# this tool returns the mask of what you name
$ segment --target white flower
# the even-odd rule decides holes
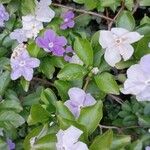
[[[55,14],[55,12],[48,6],[51,4],[51,0],[40,0],[40,2],[37,2],[35,10],[35,15],[37,20],[43,22],[49,22],[54,18]]]
[[[22,17],[23,31],[24,29],[26,33],[26,37],[28,38],[32,38],[33,36],[35,39],[40,31],[41,30],[43,29],[43,25],[42,22],[41,22],[37,20],[36,20],[35,16],[29,15],[25,16]]]
[[[150,150],[150,146],[146,146],[145,149],[146,150]]]
[[[100,35],[99,42],[103,49],[106,49],[104,57],[106,61],[110,66],[114,67],[116,63],[120,62],[123,57],[124,61],[128,60],[132,55],[134,51],[133,46],[132,48],[131,44],[141,39],[143,36],[136,32],[129,32],[128,30],[121,28],[112,28],[111,31],[102,30],[100,31]]]
[[[17,43],[22,43],[27,41],[26,32],[22,29],[15,29],[14,31],[10,33],[10,37],[11,39],[15,39],[19,42]]]
[[[81,59],[76,55],[78,54],[73,53],[73,55],[69,60],[70,64],[71,63],[82,65],[83,65],[83,63]]]
[[[150,49],[150,43],[149,41],[148,46]]]
[[[92,73],[96,75],[97,73],[98,75],[99,71],[98,67],[94,67],[91,71]]]
[[[82,142],[78,141],[79,138],[83,132],[77,128],[73,126],[70,126],[68,129],[63,131],[64,130],[58,130],[60,131],[56,134],[57,138],[57,141],[56,146],[57,150],[88,150],[88,148],[86,144]]]
[[[139,64],[132,65],[127,71],[127,79],[124,84],[124,89],[121,89],[122,93],[127,94],[131,94],[136,95],[137,100],[140,101],[150,101],[150,54],[149,54],[142,57]]]

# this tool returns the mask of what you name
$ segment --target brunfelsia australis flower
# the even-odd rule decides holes
[[[9,17],[9,15],[6,11],[5,7],[1,4],[0,5],[0,27],[3,27],[4,26],[4,22],[7,21],[8,21]]]
[[[57,141],[56,146],[57,150],[88,150],[88,148],[86,144],[78,140],[81,135],[84,132],[79,129],[73,126],[70,126],[69,128],[65,130],[61,130],[60,128],[59,132],[55,135],[57,136]]]
[[[29,15],[25,16],[22,17],[22,22],[23,28],[22,28],[25,32],[27,38],[36,38],[38,34],[40,31],[41,30],[43,29],[43,25],[42,22],[38,21],[39,20],[36,20],[35,16]]]
[[[60,27],[60,28],[64,30],[68,28],[73,28],[75,24],[74,19],[74,13],[72,11],[68,11],[62,14],[63,22]]]
[[[11,75],[11,79],[14,80],[15,80],[22,76],[28,81],[32,80],[33,76],[33,68],[35,68],[39,66],[40,65],[40,61],[36,58],[34,58],[30,57],[28,53],[24,44],[21,44],[19,45],[15,48],[13,52],[10,60],[11,64],[11,70],[12,68]]]
[[[54,18],[55,14],[55,12],[48,6],[53,2],[50,0],[40,0],[40,2],[36,1],[35,16],[38,21],[45,22],[49,22]]]
[[[150,64],[150,54],[149,54],[142,57],[139,64],[132,65],[127,71],[127,79],[124,84],[124,88],[120,90],[123,92],[121,93],[127,94],[131,94],[135,95],[138,101],[150,101]]]
[[[56,34],[53,30],[47,29],[49,30],[46,30],[43,37],[38,37],[36,40],[37,45],[41,48],[42,48],[47,52],[51,52],[53,55],[58,56],[63,56],[65,51],[64,45],[65,47],[67,43],[67,42],[66,38],[64,36],[60,36],[56,35]]]
[[[13,141],[11,139],[7,139],[7,143],[8,147],[9,150],[15,150],[15,143],[13,143]]]
[[[124,62],[125,61],[131,58],[132,54],[133,56],[134,49],[131,44],[140,40],[143,36],[141,35],[137,32],[129,32],[128,30],[121,28],[112,28],[111,31],[102,30],[100,31],[100,35],[99,42],[103,49],[106,49],[104,56],[104,57],[106,61],[110,66],[114,67],[116,63],[120,62],[123,57]]]
[[[85,91],[79,88],[74,88],[76,87],[69,89],[68,94],[70,99],[68,100],[64,103],[76,118],[79,117],[80,113],[80,110],[84,107],[90,106],[95,104],[96,102],[96,101],[92,96],[90,93],[85,93]]]

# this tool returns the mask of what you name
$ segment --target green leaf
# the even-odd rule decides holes
[[[140,0],[140,6],[150,6],[150,1],[148,0]]]
[[[86,127],[89,135],[92,134],[92,133],[97,127],[99,123],[103,116],[103,110],[102,112],[103,103],[100,101],[98,101],[95,105],[87,107],[81,109],[80,115],[78,119],[78,122]]]
[[[110,150],[110,148],[112,141],[113,137],[113,133],[112,130],[109,130],[102,135],[97,136],[94,140],[91,146],[90,145],[90,150]]]
[[[74,120],[74,116],[73,115],[65,105],[60,101],[59,101],[55,104],[58,104],[56,106],[57,114],[66,119],[73,120]]]
[[[150,17],[149,17],[145,15],[140,22],[140,25],[146,24],[150,24]]]
[[[119,136],[115,136],[113,137],[113,141],[111,146],[111,150],[115,150],[120,149],[124,147],[130,143],[131,141],[131,137],[127,135],[121,135]]]
[[[16,128],[20,126],[25,122],[24,119],[25,118],[23,118],[18,114],[12,111],[1,111],[0,114],[0,127],[6,128],[4,127],[9,126],[10,126],[10,125]]]
[[[99,0],[85,0],[85,7],[89,10],[91,10],[97,7],[98,1]]]
[[[138,26],[139,27],[135,30],[138,32],[142,35],[149,35],[150,33],[150,24],[146,24]]]
[[[137,44],[135,48],[135,53],[134,54],[137,59],[139,59],[143,56],[150,53],[150,47],[148,45],[150,41],[150,35],[145,35]]]
[[[23,78],[21,78],[20,83],[22,86],[25,92],[28,92],[30,84],[31,83]]]
[[[34,14],[35,10],[35,5],[36,5],[34,0],[22,0],[21,5],[21,10],[23,15],[32,14]]]
[[[0,0],[0,3],[5,4],[11,2],[11,0]]]
[[[39,104],[36,104],[32,105],[30,112],[30,114],[28,118],[28,124],[31,125],[38,123],[44,123],[50,119],[50,114]]]
[[[136,140],[138,141],[134,141],[129,147],[129,150],[142,150],[143,145],[141,141],[140,140]]]
[[[52,63],[51,62],[51,58],[49,57],[44,57],[42,61],[41,60],[40,68],[41,72],[45,75],[47,75],[45,76],[49,79],[52,79],[53,75],[53,74],[55,71],[55,69]]]
[[[95,79],[96,83],[100,90],[101,90],[106,93],[114,94],[119,95],[119,87],[116,81],[115,80],[114,76],[111,74],[107,72],[104,72],[100,74],[96,76],[95,75]]]
[[[55,150],[56,148],[56,135],[54,134],[49,134],[45,136],[36,141],[32,148],[32,149],[37,150]]]
[[[118,69],[123,69],[131,67],[130,66],[135,64],[137,62],[134,60],[128,60],[126,61],[122,61],[116,64],[115,67]]]
[[[71,84],[69,82],[60,80],[56,80],[54,83],[54,84],[58,91],[60,96],[62,99],[63,100],[67,100],[68,98],[68,91],[71,87]]]
[[[73,0],[73,2],[75,2],[79,4],[84,4],[85,0]]]
[[[66,64],[62,70],[61,68],[61,70],[57,76],[59,79],[64,80],[69,80],[67,81],[71,80],[74,80],[83,78],[87,73],[87,71],[83,66],[76,64],[67,64],[67,66]]]
[[[146,127],[150,127],[150,117],[148,116],[138,116],[138,122],[140,126]]]
[[[0,110],[13,110],[17,112],[19,112],[23,110],[22,106],[21,105],[18,101],[12,100],[4,100],[0,102]]]
[[[3,150],[8,150],[8,145],[5,141],[0,138],[0,149]]]
[[[79,57],[86,65],[87,66],[91,66],[93,63],[93,51],[89,41],[85,39],[77,38],[76,37],[74,44],[74,49],[76,53]]]
[[[4,71],[6,72],[0,73],[0,95],[3,95],[6,89],[9,84],[10,80],[10,72],[8,71]]]
[[[116,25],[117,27],[121,27],[126,29],[130,31],[134,30],[135,26],[135,21],[133,16],[131,12],[129,11],[123,11],[118,17],[116,21]]]

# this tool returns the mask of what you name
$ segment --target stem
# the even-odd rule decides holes
[[[117,102],[122,105],[123,103],[122,99],[120,99],[120,98],[115,96],[111,94],[108,95],[108,96],[115,100]]]
[[[33,77],[33,79],[31,80],[41,82],[43,84],[51,86],[54,86],[54,84],[44,79],[39,78],[37,77]]]
[[[135,13],[139,6],[139,0],[136,0],[135,6],[134,7],[132,13],[133,15]]]
[[[87,87],[91,79],[90,80],[90,76],[89,75],[86,79],[85,86],[84,84],[83,90],[86,91],[87,89]]]
[[[87,14],[95,16],[102,18],[106,20],[112,21],[113,23],[113,19],[110,18],[104,15],[103,15],[93,12],[85,10],[81,9],[83,10],[75,8],[69,6],[61,5],[63,4],[52,3],[51,5],[58,7],[60,7],[64,8],[78,12]]]
[[[111,30],[111,28],[113,24],[121,13],[124,9],[125,5],[124,2],[125,4],[124,0],[122,0],[121,8],[120,9],[113,19],[109,24],[108,26],[108,30]]]
[[[119,133],[123,132],[121,130],[121,128],[114,126],[109,126],[103,125],[99,125],[100,128],[109,129],[114,129],[118,131]]]

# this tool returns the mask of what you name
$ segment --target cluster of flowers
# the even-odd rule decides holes
[[[116,64],[116,63],[120,62],[123,57],[124,61],[130,59],[134,52],[134,48],[131,45],[131,44],[140,40],[143,36],[136,32],[129,32],[128,30],[120,28],[112,28],[111,31],[106,31],[104,30],[100,31],[100,35],[99,42],[102,47],[102,48],[106,49],[105,54],[104,56],[106,61],[110,66],[114,67]],[[136,95],[137,100],[142,101],[150,101],[150,66],[149,68],[150,60],[150,54],[149,54],[142,57],[139,64],[132,65],[127,71],[127,79],[124,84],[124,89],[121,89],[121,92],[125,94],[131,94]]]

